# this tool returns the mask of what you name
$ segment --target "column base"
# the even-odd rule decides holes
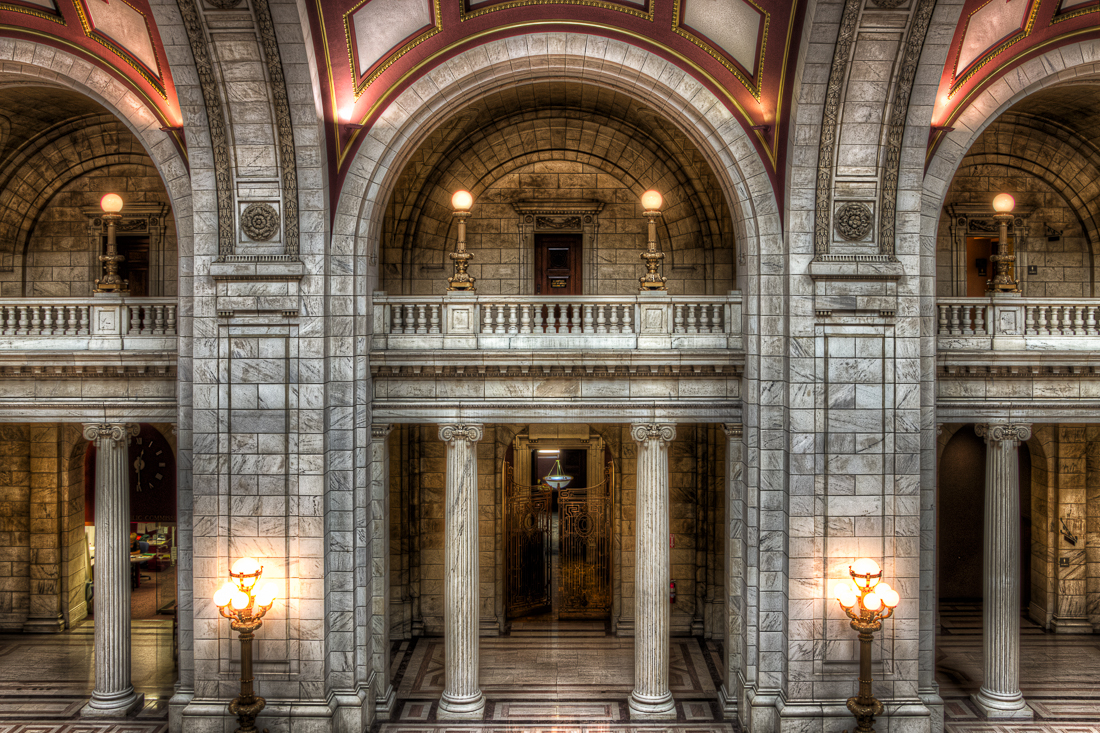
[[[464,697],[449,696],[445,692],[439,702],[436,718],[441,719],[475,719],[480,720],[483,716],[485,700],[480,690],[475,695]]]
[[[670,692],[658,697],[638,694],[636,690],[631,694],[628,704],[631,719],[648,719],[653,720],[676,719],[675,702]]]
[[[736,697],[732,696],[727,689],[724,683],[718,691],[718,699],[719,707],[725,719],[730,720],[736,720],[738,716],[738,702]]]
[[[394,710],[395,702],[395,692],[391,684],[382,696],[377,698],[375,704],[375,715],[378,720],[389,720]]]
[[[111,695],[98,695],[94,692],[90,702],[81,709],[81,717],[102,718],[127,717],[142,707],[144,702],[144,694],[135,693],[132,687],[128,692]]]
[[[1032,719],[1034,714],[1019,692],[1012,696],[1006,696],[988,691],[983,687],[977,694],[971,696],[972,701],[989,719]]]

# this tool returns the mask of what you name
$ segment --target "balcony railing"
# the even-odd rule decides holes
[[[557,349],[588,350],[627,349],[741,349],[741,295],[737,292],[722,296],[672,296],[652,293],[629,296],[503,296],[499,295],[391,296],[379,292],[374,295],[374,335],[371,348],[400,350],[433,349],[515,349],[534,350]]]
[[[937,302],[938,328],[938,349],[943,350],[982,350],[1012,351],[1023,350],[1052,351],[1060,350],[1077,351],[1100,349],[1100,299],[1048,299],[999,296],[990,298],[940,298]]]
[[[136,298],[121,296],[103,296],[84,298],[0,298],[0,349],[15,350],[176,350],[177,304],[176,299],[156,298]]]

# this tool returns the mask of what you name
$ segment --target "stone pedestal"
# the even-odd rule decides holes
[[[82,710],[82,715],[96,717],[124,717],[142,706],[144,696],[136,693],[131,682],[131,630],[130,601],[131,591],[129,477],[127,461],[130,436],[138,433],[138,426],[130,424],[109,423],[105,424],[84,424],[84,437],[97,445],[95,506],[96,536],[94,575],[94,603],[95,685],[91,700]]]
[[[1030,426],[1014,424],[978,424],[974,427],[979,437],[985,437],[987,444],[985,490],[983,578],[984,586],[983,613],[983,682],[979,691],[972,699],[989,718],[1030,718],[1034,715],[1023,699],[1019,685],[1020,563],[1018,445],[1031,436]]]
[[[674,426],[665,424],[633,424],[630,433],[638,445],[636,484],[635,640],[635,680],[629,703],[631,718],[676,718],[675,705],[669,686],[670,606],[669,482],[667,449],[675,434]]]
[[[371,620],[370,626],[371,640],[370,667],[374,674],[376,696],[375,711],[377,719],[388,720],[393,711],[395,696],[391,678],[389,640],[390,550],[389,471],[388,438],[393,426],[388,424],[371,424],[370,478],[371,534],[371,570],[370,598]]]
[[[478,494],[476,444],[484,433],[481,425],[467,424],[463,425],[440,425],[439,436],[446,444],[446,509],[444,533],[444,615],[445,683],[437,714],[438,718],[481,718],[485,702],[479,686],[479,593]]]

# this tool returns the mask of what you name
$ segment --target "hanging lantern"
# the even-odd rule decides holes
[[[572,481],[573,477],[565,474],[559,459],[557,459],[552,469],[542,480],[546,484],[554,489],[560,489],[564,488]]]

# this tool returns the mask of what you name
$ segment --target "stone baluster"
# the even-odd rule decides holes
[[[404,317],[404,334],[415,334],[415,306],[412,304],[406,304],[404,307],[405,312]]]
[[[427,319],[427,304],[422,303],[417,305],[417,315],[416,334],[426,334],[428,330]]]
[[[1059,324],[1061,307],[1055,306],[1050,307],[1049,331],[1051,335],[1058,335],[1061,333]]]
[[[685,308],[687,314],[686,321],[686,332],[690,334],[698,333],[696,314],[696,310],[694,305],[688,304]]]
[[[570,306],[570,333],[582,333],[580,314],[581,310],[579,305],[574,304]]]
[[[53,306],[48,305],[43,307],[43,312],[42,333],[45,335],[52,335],[54,331]]]
[[[636,558],[646,559],[635,564],[635,663],[634,686],[628,704],[632,718],[676,718],[676,711],[669,684],[670,610],[669,488],[668,448],[675,435],[674,426],[667,424],[632,424],[631,436],[638,444],[636,475]]]
[[[545,333],[546,331],[544,320],[544,307],[540,306],[535,306],[533,311],[534,321],[534,333]]]
[[[619,305],[615,304],[608,307],[610,311],[608,329],[609,333],[621,333],[621,329],[619,325]]]
[[[583,319],[582,332],[586,334],[594,333],[593,305],[589,304],[585,304],[583,307]]]
[[[947,306],[944,304],[937,304],[938,314],[938,324],[937,335],[945,335],[948,333],[947,318]]]
[[[392,324],[390,333],[395,334],[404,334],[403,321],[403,309],[401,305],[391,305],[392,317]]]
[[[154,305],[154,334],[161,335],[165,334],[164,305]]]
[[[708,309],[706,305],[699,305],[699,332],[705,334],[711,332],[709,321]]]
[[[17,333],[19,335],[27,335],[30,322],[27,315],[27,306],[18,306],[19,315]]]
[[[1032,306],[1025,306],[1025,334],[1030,335],[1036,334],[1035,313],[1035,308]]]
[[[1073,309],[1074,316],[1073,321],[1073,331],[1074,335],[1085,335],[1083,314],[1084,306],[1075,306]]]
[[[531,305],[526,303],[521,306],[520,326],[519,333],[522,334],[528,334],[532,333],[531,320]]]
[[[959,326],[959,312],[960,306],[956,304],[952,304],[949,308],[950,312],[950,335],[960,335]]]
[[[96,529],[94,619],[94,652],[95,682],[91,700],[82,710],[84,716],[123,717],[142,705],[144,696],[135,692],[131,680],[131,619],[130,615],[131,569],[129,549],[130,518],[128,448],[130,437],[138,433],[138,426],[133,424],[84,424],[83,436],[96,445],[96,474],[95,511]]]
[[[607,333],[605,314],[606,306],[600,303],[597,307],[596,333],[600,334]]]
[[[503,304],[491,306],[495,311],[495,321],[494,334],[502,334],[506,333],[506,308]]]
[[[492,306],[487,303],[481,305],[482,319],[482,325],[481,332],[484,334],[489,334],[493,333],[493,315]]]
[[[41,328],[42,324],[40,314],[40,306],[31,306],[30,309],[31,314],[30,333],[36,335],[41,335]]]
[[[138,305],[129,305],[127,307],[129,311],[130,320],[128,332],[131,335],[139,335],[141,331],[141,307]]]
[[[78,335],[85,335],[89,334],[90,324],[90,307],[86,306],[78,306],[79,318]]]
[[[715,303],[712,307],[712,316],[711,320],[712,324],[712,332],[717,333],[727,333],[726,325],[723,318],[723,307]]]
[[[519,325],[518,314],[518,305],[514,304],[509,304],[508,308],[507,329],[507,334],[517,334]]]
[[[440,312],[441,306],[438,304],[432,304],[430,307],[430,311],[429,334],[437,334],[441,333],[440,326]]]
[[[1019,684],[1020,647],[1019,643],[1020,591],[1020,534],[1018,445],[1031,436],[1030,426],[1019,424],[978,424],[974,427],[979,437],[984,437],[987,444],[985,486],[983,577],[984,586],[983,607],[983,683],[973,700],[988,718],[1032,718],[1032,712],[1023,699]]]
[[[479,595],[478,492],[476,444],[484,433],[481,425],[468,424],[464,425],[440,425],[439,438],[446,443],[446,474],[444,540],[444,690],[439,704],[437,718],[481,718],[485,703],[479,685]]]
[[[629,334],[633,333],[632,318],[632,313],[633,307],[631,304],[627,304],[622,307],[622,323],[621,332],[624,333]]]
[[[166,335],[177,335],[177,326],[176,305],[166,305]]]
[[[973,324],[971,313],[972,313],[972,306],[968,305],[962,306],[961,323],[962,333],[965,335],[974,335]]]
[[[674,307],[674,333],[685,333],[684,325],[683,305],[677,303]]]
[[[17,308],[13,306],[3,306],[0,312],[4,318],[4,328],[3,333],[6,335],[14,335],[17,331],[18,324],[17,313]]]
[[[1089,335],[1097,335],[1097,323],[1095,318],[1096,310],[1096,306],[1087,306],[1086,308],[1087,314],[1085,323],[1086,329],[1086,333]]]

